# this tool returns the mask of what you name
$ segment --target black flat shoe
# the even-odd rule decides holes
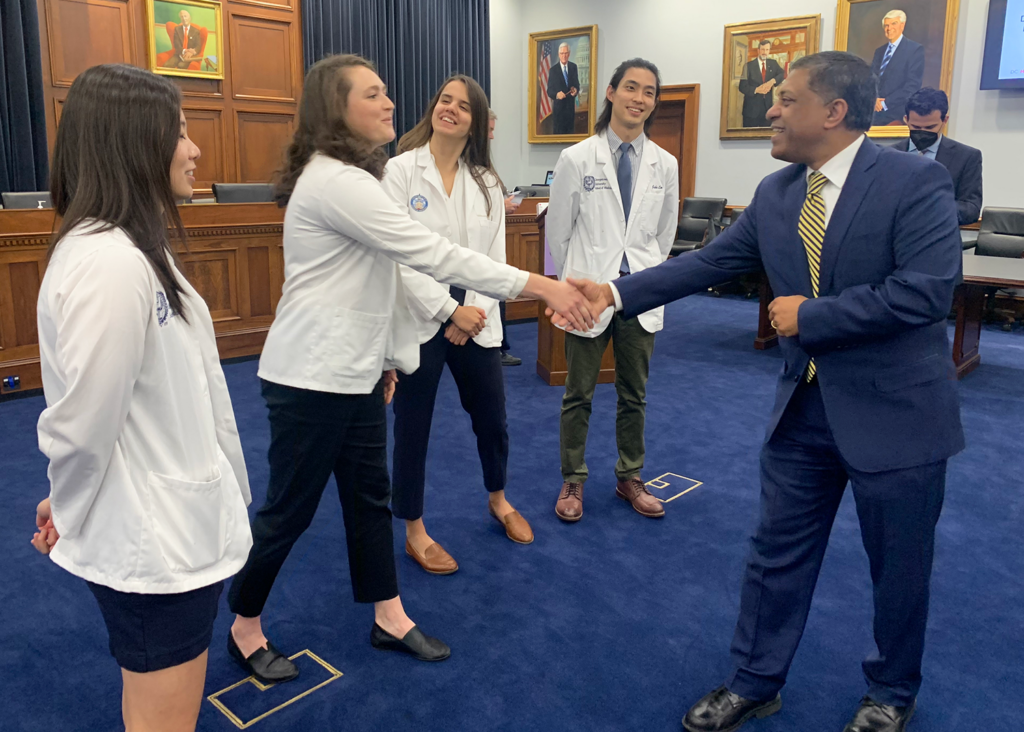
[[[260,648],[247,658],[242,654],[230,630],[227,645],[229,654],[241,667],[247,671],[263,684],[273,684],[286,682],[295,679],[299,674],[299,669],[295,664],[282,654],[268,641],[266,649]]]
[[[861,701],[860,705],[854,717],[848,725],[844,728],[844,732],[903,732],[914,713],[916,704],[902,707],[881,704],[865,696]]]
[[[763,718],[775,713],[781,709],[781,699],[780,694],[768,701],[757,701],[747,699],[732,693],[723,685],[708,694],[691,707],[682,723],[683,728],[689,732],[735,732],[752,718]]]
[[[371,645],[375,648],[382,650],[392,650],[407,653],[422,661],[439,661],[447,659],[451,654],[450,648],[440,640],[426,635],[415,625],[402,639],[398,639],[374,623],[371,633]]]

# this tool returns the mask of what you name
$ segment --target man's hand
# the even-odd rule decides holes
[[[520,205],[520,203],[513,203],[514,194],[509,194],[504,200],[504,206],[506,215],[510,215],[514,213]]]
[[[773,84],[773,80],[761,84],[754,90],[758,94],[766,94],[770,92],[772,88]]]
[[[453,344],[457,346],[464,346],[470,339],[470,335],[461,329],[453,323],[449,323],[445,332],[444,337]]]
[[[878,112],[883,111],[883,106],[885,99],[883,98],[876,98],[876,103],[874,109],[874,111]]]
[[[394,395],[398,379],[396,370],[393,369],[383,372],[384,388],[384,398],[385,404],[390,404]]]
[[[571,87],[569,91],[569,95],[575,97],[578,93],[578,89],[575,87]]]
[[[451,322],[471,337],[478,335],[482,330],[486,323],[485,311],[477,307],[458,306],[451,317]]]
[[[563,92],[558,92],[556,96],[556,100],[561,100],[566,98],[566,94]]]
[[[801,303],[805,301],[805,296],[794,296],[778,297],[769,304],[768,311],[772,326],[780,336],[790,337],[798,335],[798,310]]]
[[[36,523],[37,529],[33,536],[31,543],[34,547],[44,555],[49,554],[59,537],[52,520],[49,497],[38,504],[37,509]]]

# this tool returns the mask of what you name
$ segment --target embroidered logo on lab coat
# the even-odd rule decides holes
[[[170,312],[169,304],[165,295],[162,291],[158,291],[156,295],[156,301],[158,324],[162,326],[166,325]]]
[[[410,204],[414,211],[418,212],[422,212],[428,208],[428,200],[422,195],[418,194],[411,199]]]
[[[583,184],[585,191],[589,192],[594,190],[595,186],[595,180],[594,176],[585,176],[583,180]]]

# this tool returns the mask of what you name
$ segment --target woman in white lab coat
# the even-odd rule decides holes
[[[394,392],[396,368],[411,374],[417,367],[419,350],[397,269],[402,263],[444,282],[473,289],[492,298],[509,298],[522,292],[542,298],[586,327],[592,322],[581,295],[571,286],[518,270],[454,244],[417,223],[390,198],[380,184],[387,158],[384,146],[394,139],[393,106],[371,63],[354,55],[337,55],[318,61],[307,73],[296,132],[277,189],[278,200],[288,205],[284,227],[285,281],[282,296],[258,368],[271,421],[270,476],[266,502],[253,521],[254,544],[249,559],[232,584],[228,602],[237,616],[228,639],[229,651],[240,664],[264,681],[284,681],[297,676],[298,669],[265,639],[260,616],[275,579],[296,540],[309,525],[330,475],[334,473],[341,499],[353,592],[356,602],[375,604],[371,640],[375,648],[405,652],[421,660],[440,661],[451,653],[444,643],[423,633],[406,614],[396,587],[388,466],[385,404]]]
[[[489,494],[489,512],[504,526],[508,538],[525,545],[534,541],[530,525],[505,499],[508,439],[501,357],[502,328],[498,300],[454,286],[449,287],[407,266],[399,267],[409,307],[417,319],[417,338],[420,344],[419,368],[411,375],[400,377],[394,397],[393,513],[406,522],[406,552],[429,573],[447,575],[459,569],[456,560],[427,534],[423,520],[426,457],[436,393],[446,363],[458,387],[461,403],[470,416],[480,458],[484,485]],[[399,141],[399,155],[387,163],[383,186],[416,222],[464,247],[485,254],[495,261],[505,263],[504,203],[501,186],[490,161],[488,101],[478,82],[465,75],[453,75],[441,85],[418,124]]]
[[[124,725],[128,731],[194,730],[202,698],[209,644],[223,582],[243,565],[251,543],[246,510],[250,497],[244,460],[207,305],[185,278],[168,240],[168,227],[184,242],[184,230],[175,202],[191,197],[198,149],[187,136],[179,89],[167,79],[125,64],[92,67],[76,78],[65,100],[52,161],[50,194],[62,224],[53,241],[37,304],[42,379],[47,406],[38,422],[39,447],[49,459],[50,495],[38,506],[33,544],[60,566],[86,581],[98,602],[109,632],[110,650],[122,668]]]

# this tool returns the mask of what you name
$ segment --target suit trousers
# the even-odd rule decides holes
[[[368,603],[387,600],[398,596],[391,514],[389,508],[390,486],[387,468],[387,427],[382,382],[369,394],[337,394],[295,388],[262,380],[262,393],[269,410],[271,437],[269,452],[270,476],[266,500],[252,522],[253,545],[246,564],[235,577],[228,596],[231,611],[246,618],[260,615],[274,582],[293,545],[311,523],[330,475],[334,474],[343,511],[350,572],[355,602]]]
[[[875,649],[862,664],[870,697],[879,703],[900,706],[910,705],[919,691],[936,527],[944,497],[946,460],[901,470],[870,473],[856,471],[842,458],[833,439],[817,381],[799,384],[774,434],[761,451],[760,522],[751,542],[740,598],[740,611],[731,649],[734,671],[725,684],[732,692],[750,699],[769,700],[782,688],[805,626],[814,590],[834,519],[847,483],[851,483],[873,585]]]
[[[644,430],[645,426],[646,392],[650,361],[654,346],[655,334],[646,331],[637,318],[626,319],[616,312],[608,327],[598,337],[590,338],[566,333],[565,340],[567,374],[560,418],[560,440],[561,468],[564,481],[585,482],[589,474],[585,459],[585,451],[594,394],[599,374],[602,357],[611,338],[615,362],[615,385],[617,396],[616,423],[616,440],[618,452],[615,474],[621,480],[639,476],[644,464],[645,450]]]
[[[430,340],[420,346],[420,366],[412,375],[400,375],[394,396],[393,511],[396,517],[406,520],[416,520],[423,516],[426,462],[429,438],[437,391],[444,366],[448,366],[458,388],[462,407],[470,416],[482,468],[484,486],[489,493],[505,489],[509,446],[500,348],[483,348],[471,340],[459,347],[446,340],[443,326]]]

